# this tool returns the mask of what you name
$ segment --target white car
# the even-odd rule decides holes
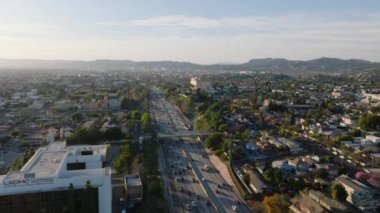
[[[197,206],[197,202],[195,201],[193,201],[191,202],[192,206],[196,207]]]
[[[191,210],[191,205],[190,204],[186,204],[186,208],[187,210]]]
[[[233,211],[237,212],[238,211],[238,207],[235,205],[230,206],[232,207]]]
[[[207,180],[203,177],[202,176],[202,181],[206,181]]]

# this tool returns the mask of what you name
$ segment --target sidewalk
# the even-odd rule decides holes
[[[226,182],[227,183],[235,188],[236,188],[234,183],[231,177],[227,167],[224,162],[221,161],[218,157],[208,150],[207,151],[208,155],[210,160],[213,165],[219,172],[223,178]]]

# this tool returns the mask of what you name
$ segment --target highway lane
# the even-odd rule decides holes
[[[161,175],[163,179],[165,188],[164,186],[165,197],[169,198],[168,199],[169,204],[170,208],[169,209],[170,213],[174,213],[175,211],[174,212],[175,207],[174,207],[172,191],[170,189],[170,181],[167,174],[166,169],[167,168],[165,160],[163,156],[163,152],[162,147],[159,147],[159,168],[161,172]]]
[[[213,172],[202,172],[202,167],[206,164],[213,168],[212,164],[209,160],[202,157],[202,152],[206,152],[203,147],[192,147],[188,143],[193,139],[187,138],[185,143],[177,141],[176,138],[167,138],[165,142],[163,155],[166,161],[166,165],[171,169],[177,171],[186,167],[190,162],[192,170],[185,169],[185,173],[181,174],[185,181],[176,181],[172,171],[165,170],[168,174],[174,186],[171,186],[172,193],[176,212],[182,212],[186,209],[185,205],[191,203],[195,197],[194,193],[198,194],[205,198],[209,199],[217,211],[203,202],[198,202],[198,206],[192,209],[192,211],[199,212],[234,212],[231,205],[236,205],[236,201],[240,199],[231,188],[222,185],[224,181],[219,173]],[[176,132],[191,132],[186,129],[186,125],[180,116],[180,112],[176,109],[167,101],[163,97],[156,89],[154,93],[152,101],[157,101],[152,105],[151,112],[155,113],[156,124],[158,125],[161,133],[170,133],[175,135]],[[247,206],[242,201],[238,207],[240,212],[250,212]],[[193,194],[190,196],[185,193],[178,192],[181,185],[186,190],[190,190]],[[200,183],[193,183],[193,178],[197,179]],[[206,181],[202,181],[202,177],[206,177]],[[218,184],[225,188],[218,188]],[[216,193],[217,188],[221,193]],[[177,202],[181,203],[180,207]]]
[[[193,142],[189,137],[187,140],[186,147],[189,152],[192,159],[194,159],[194,165],[196,165],[201,172],[201,174],[205,179],[204,183],[208,185],[217,200],[214,204],[219,205],[218,209],[222,209],[227,212],[235,212],[232,208],[233,205],[237,206],[240,212],[250,212],[249,208],[243,204],[243,202],[240,198],[235,192],[232,187],[227,184],[223,178],[217,171],[207,157],[204,158],[203,155],[205,151],[202,146],[198,144]],[[209,171],[202,171],[202,170],[206,164],[209,167]],[[215,193],[218,189],[219,193]],[[240,204],[237,204],[238,199]]]
[[[187,158],[179,144],[174,145],[177,142],[173,141],[165,143],[163,146],[163,155],[165,159],[165,164],[167,165],[167,169],[165,170],[168,174],[170,180],[171,192],[172,193],[175,212],[183,212],[187,211],[185,204],[190,204],[191,206],[191,211],[196,212],[216,212],[212,207],[207,205],[205,201],[206,195],[201,187],[198,182],[193,182],[193,178],[195,178],[193,171],[186,168],[189,163]],[[191,203],[195,200],[196,204],[195,208]],[[200,195],[200,199],[196,199],[196,195]],[[179,191],[182,186],[183,188],[183,192]],[[188,189],[192,193],[188,195]],[[178,177],[180,181],[176,181]]]

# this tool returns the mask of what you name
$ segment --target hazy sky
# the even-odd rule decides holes
[[[100,58],[142,60],[174,60],[207,63],[245,62],[252,58],[277,57],[292,59],[309,59],[321,57],[359,58],[380,62],[380,0],[248,0],[244,1],[234,0],[120,0],[0,0],[0,58],[79,59],[91,60]]]

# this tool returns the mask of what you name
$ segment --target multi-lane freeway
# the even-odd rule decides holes
[[[208,158],[207,154],[204,149],[204,147],[200,144],[192,141],[191,138],[187,138],[185,143],[186,149],[193,163],[194,170],[198,170],[200,179],[203,181],[204,187],[208,190],[208,194],[215,204],[217,208],[218,212],[231,212],[235,211],[244,212],[250,212],[249,208],[245,204],[244,206],[241,199],[233,189],[233,187],[227,184],[223,178],[212,164]]]
[[[174,137],[179,132],[189,132],[188,125],[181,116],[181,112],[168,101],[164,97],[156,87],[151,90],[151,97],[150,108],[154,124],[156,124],[160,134],[169,136],[165,138],[160,151],[160,165],[163,177],[166,187],[166,196],[169,202],[171,208],[171,212],[184,212],[188,211],[201,212],[251,212],[248,207],[233,189],[232,187],[227,184],[209,160],[203,146],[194,141],[191,137]],[[170,137],[170,133],[174,136]]]
[[[163,168],[165,181],[168,187],[171,206],[174,208],[174,212],[184,212],[188,211],[201,212],[215,212],[213,207],[205,192],[190,165],[189,159],[184,151],[183,146],[179,143],[177,143],[173,140],[166,140],[162,145],[161,152],[161,156],[163,156]]]

